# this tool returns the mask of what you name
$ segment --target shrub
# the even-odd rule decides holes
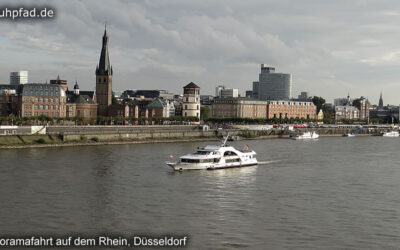
[[[45,139],[41,138],[38,139],[34,141],[37,143],[40,144],[45,144],[46,143]]]
[[[87,140],[87,137],[84,135],[80,135],[80,140],[82,141]]]
[[[97,137],[92,137],[91,140],[95,142],[98,142],[99,140],[99,138]]]

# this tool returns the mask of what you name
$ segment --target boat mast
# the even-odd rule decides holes
[[[226,145],[229,135],[229,131],[222,145],[220,146],[224,147]]]

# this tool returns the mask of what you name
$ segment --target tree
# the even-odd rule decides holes
[[[210,108],[205,106],[204,106],[200,108],[201,119],[204,120],[208,120],[210,117]]]
[[[323,98],[322,97],[314,96],[312,99],[312,101],[317,108],[317,112],[325,106],[326,100]]]

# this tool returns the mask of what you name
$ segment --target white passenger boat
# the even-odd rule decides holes
[[[346,134],[342,135],[345,137],[354,137],[355,135],[356,134],[348,133]]]
[[[392,131],[394,130],[390,131],[383,133],[383,135],[381,136],[388,137],[399,137],[399,132],[397,131]]]
[[[213,145],[209,145],[203,148],[199,148],[196,152],[192,154],[188,154],[180,157],[178,162],[166,162],[167,165],[171,167],[176,171],[189,170],[200,170],[207,169],[212,170],[216,169],[229,168],[251,166],[258,164],[256,157],[256,152],[252,150],[251,151],[247,145],[243,150],[238,150],[233,147],[226,144],[227,138],[221,146]]]
[[[319,135],[314,131],[310,132],[305,132],[297,134],[295,134],[291,135],[291,138],[295,140],[304,139],[318,139],[319,137]]]

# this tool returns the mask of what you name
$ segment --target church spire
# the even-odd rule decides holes
[[[103,34],[102,48],[99,63],[96,69],[96,75],[111,75],[113,74],[111,65],[110,65],[108,49],[108,36],[106,28],[106,24],[105,26],[104,35]]]
[[[382,90],[380,94],[379,105],[377,106],[382,107],[383,107],[383,101],[382,94]]]

